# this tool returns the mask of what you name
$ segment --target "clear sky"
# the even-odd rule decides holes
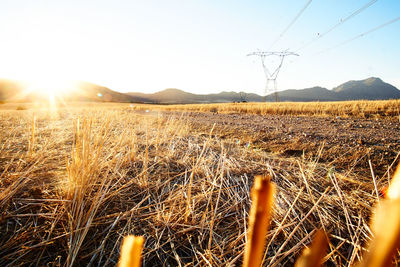
[[[145,1],[125,0],[34,0],[0,0],[0,78],[22,79],[83,80],[103,85],[117,91],[126,92],[132,91],[153,92],[175,87],[193,93],[210,93],[224,91],[241,91],[263,93],[265,79],[258,57],[245,57],[249,52],[270,49],[274,51],[285,50],[295,51],[371,0],[314,0],[292,26],[271,48],[272,44],[308,1],[304,0],[257,1],[253,0],[196,0],[149,0]],[[362,12],[347,21],[329,33],[298,52],[301,56],[288,58],[281,71],[278,81],[278,89],[295,89],[319,85],[329,89],[349,80],[363,79],[372,76],[378,77],[400,88],[400,21],[341,46],[327,50],[355,36],[400,16],[400,0],[378,0]]]

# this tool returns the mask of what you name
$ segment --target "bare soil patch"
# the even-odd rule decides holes
[[[189,120],[199,128],[207,132],[215,123],[214,132],[222,138],[234,138],[246,145],[250,145],[254,148],[260,149],[286,157],[314,157],[318,156],[320,162],[325,162],[338,169],[345,170],[350,170],[363,174],[370,173],[370,167],[368,162],[370,159],[374,170],[377,175],[383,175],[395,160],[400,150],[399,133],[400,127],[399,120],[392,118],[368,119],[336,117],[300,116],[276,115],[230,114],[205,113],[191,112],[186,114]]]

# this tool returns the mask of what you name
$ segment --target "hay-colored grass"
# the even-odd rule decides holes
[[[241,265],[248,227],[247,220],[251,202],[250,191],[255,174],[268,174],[276,185],[275,203],[270,228],[267,234],[267,250],[264,255],[264,265],[286,266],[294,264],[304,247],[311,242],[315,229],[322,227],[331,235],[326,261],[328,265],[348,266],[360,260],[364,251],[363,246],[372,236],[367,222],[371,212],[370,208],[376,201],[376,192],[371,177],[360,177],[350,171],[344,173],[329,169],[312,158],[285,159],[245,146],[233,140],[222,140],[210,128],[206,133],[191,125],[183,115],[167,115],[160,112],[138,112],[124,105],[99,104],[88,107],[62,108],[56,114],[49,114],[46,109],[4,110],[0,113],[0,232],[0,265],[106,266],[117,264],[122,237],[129,235],[142,236],[147,240],[143,250],[143,266],[177,265],[218,266]],[[33,116],[36,117],[34,146],[29,154]],[[378,189],[386,186],[387,180],[376,176]]]
[[[396,117],[400,116],[400,100],[380,100],[374,101],[359,100],[355,101],[320,102],[281,102],[275,103],[271,102],[261,103],[232,103],[210,104],[197,104],[175,105],[145,105],[135,104],[134,109],[139,109],[143,110],[147,109],[173,111],[200,112],[229,113],[244,113],[266,115],[272,114],[285,115],[323,116],[333,116],[356,117],[373,117],[377,118],[382,117]]]

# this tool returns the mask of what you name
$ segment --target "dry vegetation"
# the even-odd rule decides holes
[[[199,104],[177,105],[163,105],[151,106],[154,109],[173,111],[178,110],[182,111],[201,112],[234,113],[245,113],[265,115],[271,114],[290,115],[323,116],[337,116],[368,117],[375,117],[400,116],[400,100],[383,100],[381,101],[352,101],[330,102],[300,102],[258,103],[235,103],[213,104]],[[147,109],[149,105],[135,105],[135,109]]]
[[[235,140],[221,139],[210,129],[206,132],[196,128],[182,116],[165,115],[156,112],[138,113],[128,105],[93,105],[87,108],[63,108],[55,114],[41,109],[15,110],[3,110],[0,114],[0,210],[0,265],[97,266],[115,265],[118,261],[120,244],[123,237],[130,234],[144,237],[143,262],[145,266],[167,265],[216,266],[241,265],[246,241],[247,221],[250,205],[250,189],[255,174],[269,174],[276,185],[275,202],[264,258],[264,265],[281,266],[293,264],[303,248],[310,243],[315,230],[321,228],[330,233],[329,252],[324,261],[331,266],[348,266],[360,260],[364,245],[370,238],[371,232],[368,226],[371,208],[379,197],[379,190],[388,184],[386,178],[369,176],[361,177],[351,172],[341,173],[318,162],[319,151],[311,158],[285,159],[238,144]],[[258,107],[251,104],[218,105],[218,111],[233,112],[234,108]],[[383,112],[397,112],[398,101],[389,102]],[[184,106],[189,109],[202,106]],[[370,106],[361,101],[359,105]],[[260,111],[263,104],[257,104]],[[203,105],[207,109],[213,106]]]

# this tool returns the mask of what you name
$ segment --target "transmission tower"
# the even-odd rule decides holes
[[[266,85],[264,93],[264,98],[269,92],[273,92],[274,94],[275,101],[278,103],[279,99],[277,91],[277,77],[279,73],[283,63],[285,57],[288,56],[300,56],[297,54],[292,52],[284,51],[280,52],[276,52],[256,51],[258,52],[253,52],[247,55],[248,56],[258,56],[260,57],[263,68],[266,78]],[[279,57],[278,64],[272,72],[270,70],[266,65],[266,58],[270,56],[275,56]],[[273,88],[272,90],[270,86],[271,82],[273,84]]]

